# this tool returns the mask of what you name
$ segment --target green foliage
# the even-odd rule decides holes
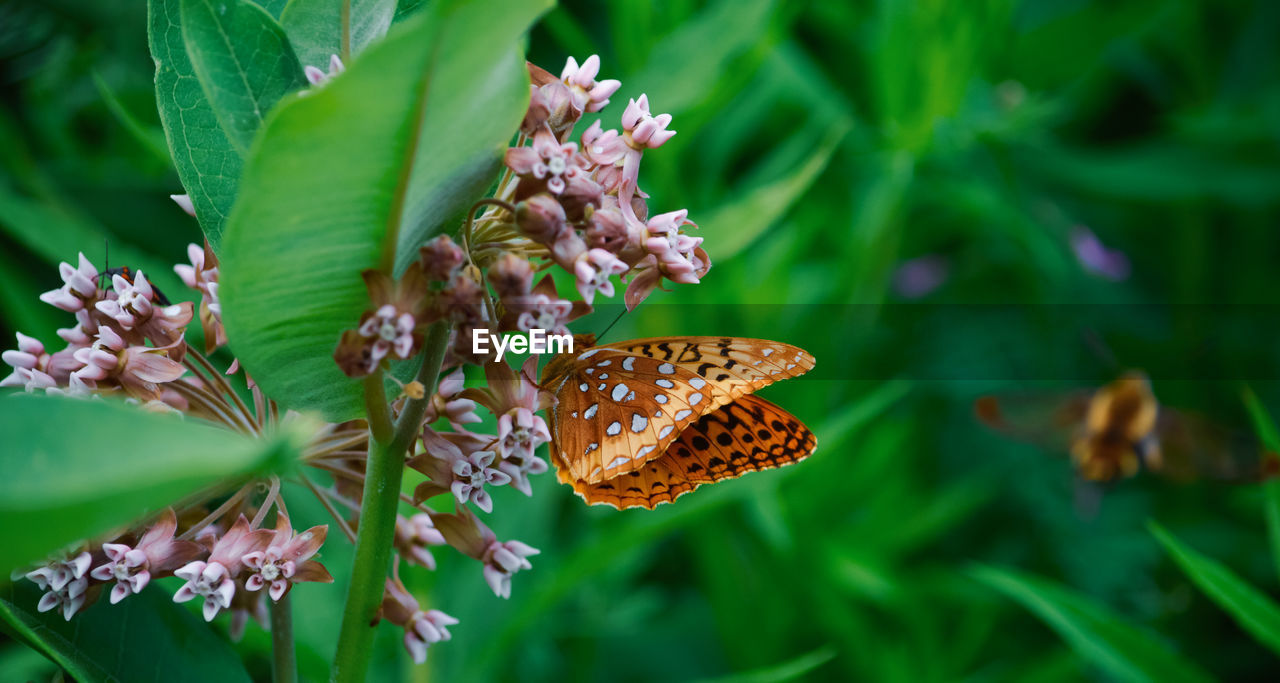
[[[34,608],[42,593],[33,583],[20,582],[0,588],[0,624],[55,662],[78,681],[136,681],[140,683],[180,680],[196,682],[222,682],[251,681],[236,653],[224,639],[210,629],[194,614],[173,602],[165,592],[151,589],[115,606],[102,602],[77,615],[72,623],[64,621],[58,611],[39,613]],[[6,675],[16,673],[6,668]]]
[[[331,55],[339,55],[346,62],[387,33],[396,10],[396,0],[289,0],[281,16],[281,21],[299,58],[304,65],[312,65],[327,71]],[[342,14],[344,5],[348,6],[349,43],[344,47]]]
[[[187,54],[199,80],[207,101],[232,145],[243,155],[248,149],[267,114],[284,95],[307,83],[284,31],[267,12],[249,0],[209,0],[181,0],[180,9],[183,36]]]
[[[1014,600],[1039,617],[1073,647],[1079,655],[1118,680],[1133,681],[1211,681],[1211,677],[1152,636],[1133,626],[1104,606],[1052,582],[1015,572],[988,567],[977,567],[970,573],[976,580]]]
[[[1266,412],[1280,403],[1275,254],[1280,253],[1280,54],[1276,3],[1140,0],[811,3],[717,0],[597,3],[569,0],[542,18],[526,43],[529,59],[557,74],[566,56],[601,55],[603,77],[624,81],[600,122],[611,129],[629,98],[648,93],[655,113],[672,112],[677,137],[645,155],[640,182],[656,212],[688,207],[715,265],[700,285],[658,293],[609,332],[610,340],[665,334],[728,334],[789,340],[817,355],[815,372],[765,392],[817,431],[820,450],[803,465],[711,486],[650,514],[586,508],[550,476],[534,479],[534,497],[498,491],[492,527],[542,550],[505,602],[489,594],[475,562],[442,550],[436,573],[401,567],[407,583],[427,603],[462,619],[415,676],[437,680],[690,680],[789,675],[834,654],[800,678],[891,681],[994,680],[1066,681],[1158,671],[1156,660],[1187,663],[1221,680],[1259,680],[1275,668],[1275,654],[1191,588],[1144,525],[1152,519],[1251,586],[1272,586],[1280,569],[1280,484],[1169,483],[1145,474],[1107,487],[1091,512],[1062,455],[997,438],[972,419],[972,400],[982,393],[1096,386],[1129,366],[1147,369],[1162,402],[1240,432],[1239,378],[1257,393],[1247,401],[1267,448],[1280,447]],[[403,82],[437,48],[425,26],[447,15],[440,3],[413,0],[352,2],[351,72],[301,99],[286,95],[241,157],[209,103],[185,49],[179,0],[138,3],[18,0],[1,4],[0,59],[7,107],[0,109],[0,328],[35,334],[51,346],[70,319],[34,298],[59,284],[55,265],[80,251],[101,264],[103,237],[110,239],[110,264],[143,268],[173,299],[191,299],[169,269],[203,233],[165,195],[190,192],[203,230],[224,259],[224,298],[234,348],[270,394],[341,417],[358,414],[350,383],[327,362],[338,334],[364,307],[358,270],[392,258],[402,267],[420,240],[455,226],[465,203],[439,200],[477,192],[523,105],[523,93],[501,97],[518,73],[521,13],[490,9],[479,40],[467,29],[441,43],[439,65],[471,68],[421,83],[454,83],[415,120],[409,112],[418,93]],[[351,548],[334,538],[323,552],[338,584],[300,587],[297,626],[302,677],[327,678]],[[341,52],[340,1],[258,2],[284,29],[299,63],[326,68],[329,53]],[[1112,282],[1082,268],[1069,236],[1079,224],[1131,259],[1131,277]],[[937,256],[947,276],[935,292],[911,299],[895,283],[904,261]],[[409,672],[395,629],[381,627],[374,680],[392,680]],[[237,649],[254,677],[263,678],[270,637],[252,625]],[[962,575],[973,561],[1019,571],[984,575],[1030,609],[1020,609]],[[250,167],[235,250],[221,239],[246,162]],[[25,680],[17,642],[0,642],[0,669]],[[298,519],[325,521],[303,489],[287,498]],[[614,316],[606,312],[575,323],[574,331],[601,332]],[[463,149],[455,118],[487,139]],[[413,166],[401,208],[391,207],[405,166]],[[154,64],[138,57],[148,23]],[[330,105],[343,122],[312,128]],[[124,448],[87,451],[99,458],[132,455]],[[408,141],[411,121],[423,122],[417,146]],[[1267,604],[1238,593],[1240,610]],[[85,617],[120,613],[98,604]],[[1262,507],[1271,543],[1256,522]]]
[[[250,159],[224,247],[220,295],[227,304],[224,320],[237,357],[265,391],[291,408],[319,410],[335,422],[356,417],[361,411],[360,385],[344,377],[331,358],[341,332],[358,320],[369,299],[360,272],[414,258],[423,235],[420,204],[444,192],[477,192],[479,177],[488,183],[502,145],[518,121],[528,96],[528,86],[508,76],[521,64],[515,52],[480,49],[501,30],[511,44],[541,10],[541,5],[512,1],[497,25],[487,19],[491,7],[441,5],[404,23],[351,64],[344,77],[280,106],[271,116]],[[477,102],[485,102],[484,114],[457,119]],[[495,83],[473,77],[474,73],[501,73]],[[457,134],[452,131],[475,126],[486,135]],[[452,200],[470,205],[465,193]]]
[[[1235,619],[1245,631],[1274,651],[1280,654],[1280,607],[1264,593],[1240,578],[1223,565],[1199,553],[1179,540],[1153,521],[1149,526],[1152,533],[1184,572],[1201,590]]]
[[[156,64],[155,87],[157,105],[177,173],[191,199],[205,236],[217,250],[220,246],[224,225],[236,199],[236,191],[243,161],[221,126],[211,101],[206,97],[186,49],[183,33],[180,0],[148,0],[150,50]]]
[[[0,482],[0,573],[36,561],[67,544],[136,520],[192,493],[219,482],[289,467],[300,456],[302,428],[267,439],[254,439],[176,416],[151,414],[131,406],[108,401],[89,401],[66,398],[21,395],[1,397],[0,430],[7,438],[0,462],[8,473]]]

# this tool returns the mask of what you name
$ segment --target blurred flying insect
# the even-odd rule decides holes
[[[1085,481],[1103,483],[1133,476],[1143,469],[1176,480],[1186,481],[1202,477],[1232,482],[1256,481],[1273,474],[1277,464],[1273,455],[1262,458],[1260,446],[1247,435],[1232,432],[1198,415],[1178,411],[1159,404],[1144,373],[1132,371],[1096,390],[1032,396],[982,397],[974,404],[978,417],[991,428],[1014,438],[1038,444],[1050,450],[1069,453],[1080,477]]]

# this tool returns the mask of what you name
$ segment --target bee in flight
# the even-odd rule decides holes
[[[1274,456],[1260,458],[1261,449],[1250,437],[1234,433],[1198,415],[1174,410],[1158,403],[1148,378],[1142,372],[1132,371],[1096,390],[1045,396],[980,397],[974,406],[980,420],[1002,434],[1041,445],[1049,449],[1069,453],[1080,477],[1086,481],[1103,483],[1133,476],[1143,469],[1177,480],[1189,480],[1201,477],[1238,482],[1257,481],[1276,467]]]

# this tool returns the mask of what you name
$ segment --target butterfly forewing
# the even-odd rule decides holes
[[[748,395],[705,415],[685,429],[661,456],[646,463],[638,469],[597,483],[568,479],[561,469],[561,480],[573,485],[575,491],[590,504],[608,504],[620,509],[639,507],[650,509],[663,502],[670,502],[701,485],[739,476],[748,472],[780,467],[800,460],[813,453],[816,447],[816,436],[797,419],[779,407],[761,398]]]

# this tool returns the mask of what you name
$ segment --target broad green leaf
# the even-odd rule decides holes
[[[288,2],[287,0],[261,0],[257,3],[274,18],[279,19]]]
[[[1187,576],[1195,583],[1198,588],[1223,609],[1249,634],[1276,653],[1280,654],[1280,607],[1264,593],[1240,578],[1222,564],[1195,551],[1153,521],[1149,523],[1149,529]]]
[[[740,200],[726,204],[702,222],[700,233],[706,240],[712,260],[731,257],[749,245],[777,222],[810,187],[825,167],[849,128],[849,123],[843,122],[830,129],[808,158],[784,176],[750,191]]]
[[[396,0],[289,0],[281,16],[281,21],[302,64],[315,66],[327,71],[331,55],[343,55],[343,4],[349,4],[349,51],[352,56],[359,54],[373,42],[383,37],[391,25],[396,9]]]
[[[148,5],[150,50],[156,65],[155,79],[158,109],[170,152],[183,186],[191,197],[201,228],[216,252],[220,249],[223,228],[235,198],[243,161],[222,129],[209,102],[206,98],[187,54],[182,33],[179,0],[150,0]]]
[[[1280,432],[1270,415],[1252,390],[1246,387],[1244,391],[1243,399],[1254,425],[1255,431],[1267,452],[1263,457],[1280,457]],[[1263,482],[1264,504],[1264,513],[1273,563],[1277,572],[1280,572],[1280,478],[1270,477]]]
[[[1213,679],[1192,662],[1186,659],[1155,638],[1089,598],[1050,581],[1020,573],[990,567],[978,566],[969,572],[976,580],[1017,602],[1037,616],[1054,630],[1082,657],[1115,679],[1127,681],[1209,681]]]
[[[188,610],[174,603],[162,586],[156,584],[116,605],[109,605],[104,597],[68,622],[56,611],[40,613],[35,609],[42,592],[32,582],[21,580],[0,590],[0,619],[14,634],[54,662],[78,681],[144,682],[181,680],[194,682],[251,681],[232,647]]]
[[[241,154],[247,150],[267,114],[284,95],[307,84],[306,79],[284,31],[266,11],[249,0],[180,0],[182,31],[187,53],[207,100],[229,141]]]
[[[361,413],[360,385],[341,374],[331,356],[342,331],[354,327],[370,302],[360,272],[392,264],[407,197],[443,197],[469,204],[476,197],[456,195],[476,186],[478,172],[489,182],[491,163],[477,164],[477,149],[496,160],[501,145],[486,135],[500,127],[484,115],[451,117],[478,102],[502,115],[506,137],[514,133],[521,117],[505,118],[526,106],[528,86],[511,81],[507,90],[494,90],[489,81],[513,67],[518,54],[491,46],[512,46],[545,5],[508,0],[500,7],[453,2],[437,4],[401,24],[351,64],[346,73],[303,97],[286,101],[270,116],[246,167],[243,188],[228,228],[220,275],[225,326],[237,357],[266,393],[289,407],[319,409],[331,420],[349,419]],[[417,244],[406,245],[404,259],[413,259]],[[439,179],[438,185],[424,184],[423,177]]]
[[[71,543],[116,528],[217,482],[283,468],[300,456],[300,427],[270,438],[255,439],[193,419],[157,414],[120,402],[22,394],[0,397],[0,465],[7,474],[0,480],[0,576],[27,563],[34,562]]]

